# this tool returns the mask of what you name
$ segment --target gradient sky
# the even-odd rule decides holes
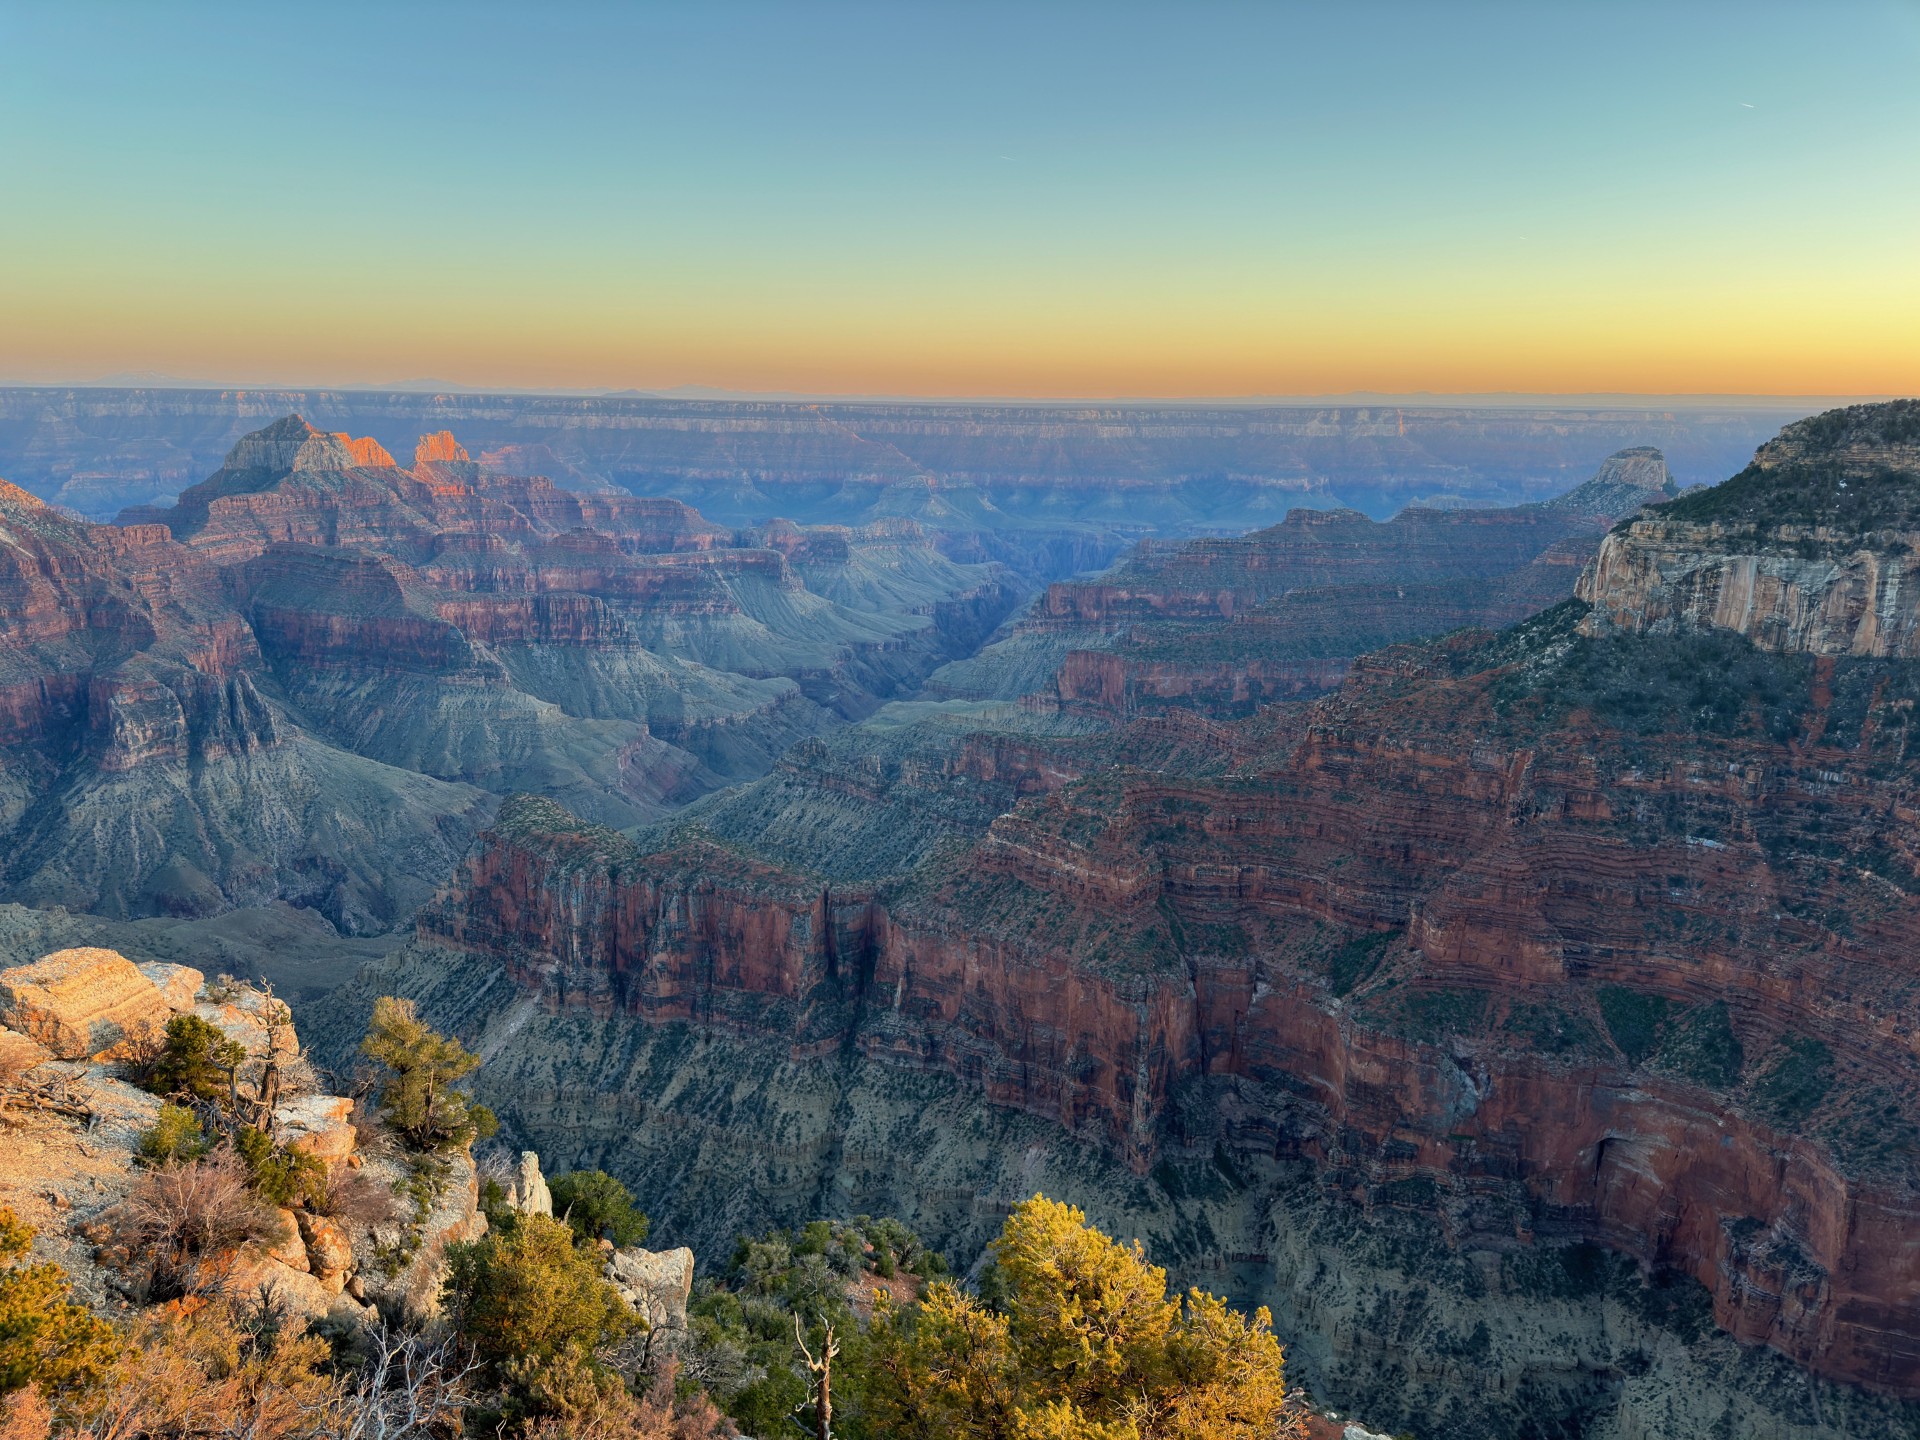
[[[1920,393],[1920,2],[1412,4],[727,4],[39,4],[0,0],[0,380],[66,382],[137,370],[252,384],[378,384],[428,375],[470,385],[736,388],[824,393],[1164,397],[1432,391],[1865,394]]]

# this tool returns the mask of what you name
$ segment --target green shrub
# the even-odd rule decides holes
[[[1732,1028],[1728,1008],[1722,1000],[1690,1010],[1669,1025],[1657,1056],[1657,1064],[1711,1089],[1725,1090],[1737,1083],[1744,1061],[1744,1051]]]
[[[245,1167],[251,1188],[262,1199],[279,1208],[319,1208],[325,1203],[328,1175],[324,1162],[305,1152],[275,1145],[266,1132],[244,1127],[234,1134],[233,1144]]]
[[[1812,1037],[1789,1036],[1780,1050],[1770,1058],[1755,1080],[1752,1094],[1758,1110],[1777,1125],[1792,1127],[1801,1124],[1816,1110],[1831,1088],[1834,1072],[1833,1056],[1828,1046]]]
[[[589,1242],[604,1238],[619,1248],[642,1244],[649,1230],[649,1219],[634,1207],[632,1195],[618,1179],[599,1169],[561,1174],[552,1178],[550,1184],[555,1216],[562,1216],[582,1241]]]
[[[1671,1002],[1664,996],[1617,986],[1602,986],[1597,990],[1596,998],[1609,1035],[1628,1060],[1635,1064],[1644,1063],[1658,1048],[1664,1026],[1672,1009]]]
[[[34,1384],[52,1395],[98,1383],[107,1377],[119,1347],[112,1327],[71,1298],[68,1278],[59,1265],[27,1262],[34,1229],[19,1222],[11,1210],[0,1208],[0,1397]]]
[[[490,1374],[513,1389],[528,1392],[537,1385],[537,1370],[565,1359],[587,1363],[598,1349],[631,1331],[637,1320],[602,1276],[598,1257],[578,1246],[570,1226],[543,1215],[523,1215],[511,1231],[449,1248],[449,1266],[443,1294],[450,1319],[459,1338]]]
[[[159,1094],[186,1095],[204,1101],[230,1103],[234,1073],[247,1057],[244,1048],[218,1027],[194,1014],[175,1015],[167,1024],[163,1049],[155,1062],[150,1088]]]
[[[199,1120],[191,1110],[171,1104],[163,1104],[153,1127],[142,1134],[138,1143],[138,1154],[143,1161],[155,1165],[189,1162],[200,1158],[208,1152],[210,1145]]]

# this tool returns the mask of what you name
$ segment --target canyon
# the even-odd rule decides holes
[[[1049,573],[1026,575],[996,560],[958,559],[916,521],[888,518],[860,527],[727,529],[677,501],[577,492],[481,466],[445,431],[422,437],[404,466],[379,441],[324,432],[291,415],[237,440],[221,467],[169,506],[136,508],[111,527],[79,521],[12,485],[0,494],[0,653],[0,827],[7,835],[6,898],[120,919],[209,916],[282,901],[319,911],[340,935],[391,933],[434,891],[505,792],[549,793],[593,819],[633,826],[731,781],[760,774],[795,740],[846,723],[975,645]],[[1063,546],[1072,557],[1110,555],[1118,541],[1083,526]]]
[[[95,445],[223,451],[188,483],[95,486],[119,523],[89,523],[51,463],[0,494],[0,834],[0,957],[80,946],[276,979],[319,1060],[345,1072],[375,995],[406,994],[485,1057],[474,1084],[516,1145],[626,1179],[668,1240],[713,1263],[740,1233],[820,1215],[895,1214],[969,1264],[1014,1203],[1041,1189],[1148,1243],[1179,1277],[1273,1309],[1298,1380],[1377,1424],[1447,1440],[1490,1434],[1816,1437],[1920,1433],[1916,985],[1911,552],[1920,521],[1920,404],[1857,407],[1793,424],[1769,441],[1699,419],[1179,412],[1001,412],[468,397],[331,397],[380,423],[319,429],[271,395],[155,395],[144,440],[125,392],[12,392],[0,428],[78,463]],[[1317,457],[1308,482],[1219,480],[1274,437]],[[1684,490],[1665,447],[1733,444],[1732,481]],[[1556,460],[1606,437],[1572,476]]]
[[[1828,414],[1790,428],[1732,482],[1674,497],[1662,474],[1653,508],[1508,549],[1506,575],[1573,544],[1585,563],[1549,562],[1566,596],[1504,629],[1470,628],[1337,659],[1308,698],[1249,705],[1242,686],[1092,705],[1060,672],[1018,695],[899,703],[796,748],[766,777],[623,835],[534,796],[507,801],[400,949],[326,1002],[346,1017],[377,990],[409,992],[482,1044],[481,1094],[545,1151],[623,1172],[676,1234],[708,1253],[767,1217],[817,1209],[891,1211],[964,1250],[1021,1194],[1043,1187],[1135,1227],[1183,1272],[1276,1307],[1307,1384],[1423,1434],[1906,1434],[1919,1420],[1919,1052],[1909,1020],[1920,875],[1904,613],[1860,578],[1901,573],[1918,404]],[[1235,542],[1201,541],[1047,593],[1021,622],[1237,625],[1248,575],[1293,564],[1255,609],[1327,581],[1314,554],[1358,522],[1320,516]],[[1523,604],[1520,584],[1482,587],[1476,605]],[[1386,547],[1421,549],[1420,515]],[[1728,577],[1785,576],[1768,591]]]

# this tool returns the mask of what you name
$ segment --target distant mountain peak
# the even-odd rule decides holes
[[[345,445],[350,453],[356,466],[364,468],[392,468],[398,466],[395,458],[373,437],[352,438],[345,432],[335,432],[335,437]]]
[[[360,467],[394,467],[394,458],[372,437],[356,439],[345,432],[321,432],[298,414],[290,414],[261,429],[242,436],[227,455],[223,467],[228,470],[259,470],[278,475],[298,471],[334,471]]]

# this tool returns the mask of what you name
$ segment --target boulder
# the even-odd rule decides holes
[[[203,972],[188,966],[161,962],[138,963],[136,969],[158,989],[169,1009],[176,1013],[186,1013],[194,1010],[199,993],[206,981]]]
[[[291,1148],[303,1151],[331,1164],[348,1159],[356,1148],[356,1134],[350,1119],[353,1101],[344,1097],[317,1094],[302,1096],[283,1102],[274,1109],[275,1129],[281,1140]]]
[[[109,949],[81,948],[58,951],[30,964],[0,970],[0,1022],[42,1044],[59,1059],[77,1060],[110,1055],[130,1046],[158,1040],[172,1013],[162,992],[125,957]]]
[[[306,1245],[302,1239],[299,1219],[295,1211],[283,1207],[277,1211],[280,1226],[276,1239],[255,1241],[254,1245],[262,1258],[304,1273],[309,1269]]]
[[[687,1247],[660,1252],[632,1247],[615,1250],[607,1261],[606,1276],[618,1292],[644,1319],[652,1330],[684,1330],[687,1326],[687,1305],[693,1283],[694,1255]]]
[[[338,1298],[320,1279],[303,1269],[295,1269],[275,1259],[248,1251],[240,1253],[224,1278],[223,1290],[230,1297],[245,1302],[262,1295],[269,1295],[291,1315],[308,1321],[327,1316]]]

